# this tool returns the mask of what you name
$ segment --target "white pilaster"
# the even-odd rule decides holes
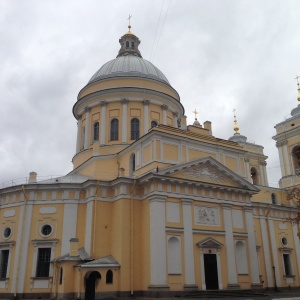
[[[262,162],[260,162],[260,184],[263,186],[265,186],[265,178],[263,169]]]
[[[150,274],[150,286],[167,286],[166,255],[166,245],[165,222],[165,197],[154,196],[150,201]]]
[[[16,243],[16,249],[14,263],[13,274],[12,289],[12,293],[23,293],[24,289],[28,259],[28,246],[30,235],[31,224],[32,218],[32,214],[33,206],[30,204],[24,204],[20,210],[20,216],[19,220],[18,229],[17,241],[21,241],[18,243]],[[19,264],[19,269],[18,267]]]
[[[251,177],[249,164],[249,160],[250,159],[246,158],[243,160],[245,161],[246,171],[246,175],[249,182],[251,182]]]
[[[298,234],[298,226],[296,225],[292,226],[291,225],[293,232],[293,237],[295,250],[297,262],[298,274],[300,274],[300,245],[299,238],[297,234]],[[295,274],[297,274],[296,271]]]
[[[195,281],[194,260],[193,242],[192,223],[192,200],[188,199],[182,199],[183,216],[184,236],[184,245],[185,277],[185,284],[188,285],[195,285]]]
[[[82,124],[81,119],[81,115],[78,119],[77,126],[77,136],[76,149],[76,153],[78,153],[81,149],[80,145],[82,144],[81,141]]]
[[[128,100],[124,98],[124,99],[121,100],[122,104],[122,143],[127,143],[127,137],[128,125],[127,121],[128,117]]]
[[[146,134],[148,132],[149,128],[149,102],[151,101],[147,100],[143,100],[144,108],[144,134]]]
[[[92,225],[93,219],[93,201],[89,201],[87,204],[86,215],[86,219],[85,238],[85,249],[88,254],[91,255],[91,247],[92,233],[93,223]]]
[[[162,110],[162,117],[163,125],[167,125],[167,112],[168,106],[164,104],[164,105],[161,106]]]
[[[287,141],[286,141],[283,146],[283,150],[285,159],[283,160],[285,160],[285,164],[287,172],[287,175],[291,175],[290,161],[288,153],[287,145]]]
[[[107,102],[105,101],[101,101],[100,106],[101,104],[101,117],[100,134],[100,146],[101,146],[105,145],[106,141],[106,114]]]
[[[280,144],[276,144],[276,145],[278,149],[279,157],[280,160],[281,174],[283,178],[286,174],[285,175],[284,163],[283,159],[282,148]]]
[[[86,116],[85,123],[85,133],[84,137],[85,135],[84,145],[84,149],[87,149],[89,147],[90,137],[90,109],[91,108],[87,107],[85,109]]]
[[[70,241],[69,243],[70,238],[75,238],[76,236],[77,215],[78,211],[78,204],[76,203],[72,203],[68,204],[66,201],[64,207],[63,226],[62,239],[61,244],[62,242],[61,251],[61,256],[65,254],[69,253],[70,247]]]
[[[267,221],[265,217],[260,217],[260,224],[261,230],[263,251],[265,260],[266,273],[267,277],[266,279],[267,281],[267,287],[273,287],[274,285],[273,281],[272,268],[271,260],[270,256],[271,254],[270,249],[269,240],[266,223]]]
[[[228,282],[228,287],[238,287],[239,285],[237,279],[235,252],[235,248],[233,236],[232,216],[231,209],[231,205],[226,204],[222,204],[223,211],[224,225],[225,230],[226,250],[227,260]]]
[[[256,247],[256,243],[255,236],[253,219],[252,208],[248,207],[245,210],[246,224],[248,235],[248,247],[249,251],[250,265],[252,282],[252,286],[257,286],[255,287],[261,286],[259,275],[259,267],[257,254]]]
[[[173,113],[174,123],[173,127],[174,126],[176,128],[180,127],[178,125],[178,113],[176,112],[177,113]]]

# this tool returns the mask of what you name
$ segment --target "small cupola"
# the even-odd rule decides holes
[[[123,35],[119,40],[121,47],[118,53],[117,57],[129,55],[133,55],[142,58],[141,54],[138,48],[140,41],[138,37],[134,35],[131,31],[131,26],[129,23],[128,28],[128,32]]]

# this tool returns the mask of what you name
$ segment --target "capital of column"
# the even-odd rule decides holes
[[[259,164],[263,166],[266,166],[267,164],[267,162],[263,161],[259,161]]]
[[[152,197],[151,195],[148,199],[150,203],[155,202],[166,202],[167,197],[158,195],[153,195]]]
[[[122,104],[128,104],[129,100],[126,98],[122,98],[121,101]]]
[[[89,112],[91,108],[87,106],[84,108],[85,113],[86,112]]]
[[[173,112],[173,116],[178,118],[179,116],[178,112]]]
[[[167,110],[168,109],[168,105],[164,104],[160,107],[164,110]]]
[[[232,204],[224,203],[221,204],[221,205],[223,209],[231,210],[232,206]]]
[[[147,106],[149,105],[150,101],[146,99],[144,99],[143,102],[144,105]]]
[[[249,206],[247,206],[243,207],[243,208],[245,212],[249,212],[252,213],[253,211],[253,207]]]
[[[249,162],[250,161],[249,158],[244,158],[245,163],[246,162]]]
[[[107,105],[107,101],[103,100],[105,101],[101,101],[100,104],[102,107]]]
[[[193,201],[192,199],[184,198],[182,198],[181,201],[183,204],[191,205]]]
[[[276,143],[276,147],[279,147],[287,144],[289,142],[286,140],[279,142]]]

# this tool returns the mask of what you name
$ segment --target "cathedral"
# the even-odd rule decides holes
[[[214,136],[211,121],[200,124],[196,117],[192,125],[187,124],[184,108],[179,95],[163,73],[149,61],[145,60],[139,50],[140,39],[129,30],[119,39],[120,49],[116,58],[104,64],[80,91],[73,107],[73,114],[78,124],[76,150],[73,160],[73,170],[66,176],[39,181],[36,172],[31,172],[27,183],[0,188],[0,299],[84,299],[89,300],[133,296],[151,296],[186,295],[190,293],[209,290],[237,290],[288,289],[300,287],[300,261],[299,224],[290,222],[299,216],[298,204],[288,197],[289,191],[300,185],[300,105],[293,109],[289,118],[275,125],[276,133],[274,137],[278,150],[282,177],[277,188],[269,187],[266,169],[267,159],[262,146],[247,141],[247,137],[240,134],[236,119],[234,119],[234,135],[227,140]]]

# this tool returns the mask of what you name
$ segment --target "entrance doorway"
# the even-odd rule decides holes
[[[100,273],[96,271],[91,271],[93,272],[88,272],[85,276],[85,299],[88,300],[95,300],[95,293],[96,285],[96,281],[101,279],[101,275]]]
[[[208,290],[219,289],[218,276],[217,259],[216,254],[204,254],[204,261],[205,277],[206,289]]]

